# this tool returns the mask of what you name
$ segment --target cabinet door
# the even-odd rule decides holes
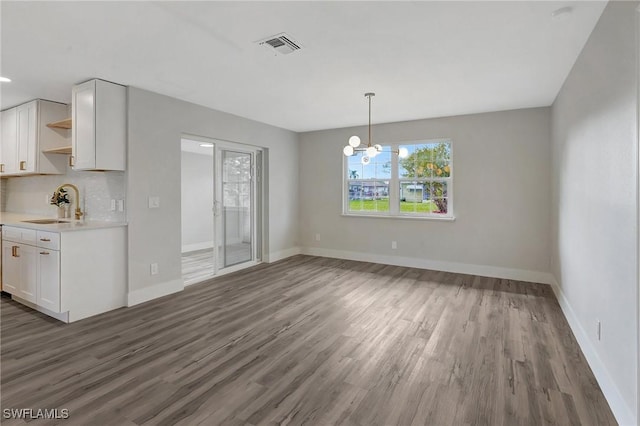
[[[72,92],[72,117],[73,121],[72,132],[72,154],[71,163],[74,169],[80,170],[85,169],[94,169],[96,165],[95,124],[95,94],[96,84],[94,80],[80,85],[74,86]]]
[[[19,245],[18,252],[19,259],[20,277],[19,275],[20,282],[18,288],[18,293],[15,295],[20,298],[33,303],[37,303],[38,272],[37,257],[37,249],[35,246],[23,245]]]
[[[12,294],[18,295],[18,289],[20,281],[20,259],[17,252],[18,248],[18,244],[7,241],[3,241],[2,250],[2,263],[3,291]]]
[[[60,312],[60,258],[59,251],[38,248],[38,275],[39,279],[38,283],[37,302],[38,305],[55,312]]]
[[[11,174],[16,173],[18,169],[17,136],[17,108],[12,108],[1,113],[1,123],[2,127],[1,132],[0,149],[2,156],[0,159],[0,171],[4,174]]]
[[[36,170],[37,126],[37,101],[33,101],[17,107],[17,134],[18,156],[18,173],[34,173]]]

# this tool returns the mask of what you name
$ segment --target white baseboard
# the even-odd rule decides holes
[[[155,299],[161,297],[181,291],[185,288],[181,278],[180,280],[175,280],[161,283],[151,286],[129,292],[127,299],[127,306],[129,307]]]
[[[301,247],[294,247],[287,249],[263,255],[263,261],[267,263],[272,263],[301,253]]]
[[[618,423],[622,426],[630,426],[638,424],[635,415],[625,402],[623,397],[615,383],[610,376],[606,367],[598,355],[589,338],[587,333],[580,323],[573,309],[558,283],[554,278],[551,285],[562,310],[585,357]]]
[[[549,273],[545,272],[499,267],[451,262],[423,259],[356,252],[344,251],[312,247],[305,247],[301,249],[302,254],[326,257],[369,262],[434,270],[498,278],[538,283],[549,284],[553,284],[553,276]]]
[[[214,248],[213,241],[208,241],[210,242],[204,242],[191,244],[187,244],[182,246],[182,253],[184,253],[201,250]]]

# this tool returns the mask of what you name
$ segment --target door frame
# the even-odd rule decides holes
[[[636,135],[637,139],[636,150],[636,211],[637,215],[636,234],[636,253],[638,258],[636,265],[637,293],[636,302],[637,350],[637,364],[636,371],[637,375],[636,382],[636,421],[640,421],[640,4],[635,8],[636,27],[636,102]]]
[[[265,190],[265,161],[264,148],[257,145],[186,133],[182,133],[180,139],[186,139],[204,143],[210,143],[214,145],[213,159],[214,171],[214,203],[212,216],[214,233],[214,255],[214,277],[238,271],[261,263],[265,252],[265,226],[264,222],[265,214],[265,204],[264,200]],[[252,174],[253,178],[252,193],[252,201],[255,206],[252,213],[252,260],[227,267],[220,267],[218,259],[218,235],[219,231],[216,224],[216,210],[219,206],[218,191],[219,180],[215,176],[221,165],[221,158],[219,154],[221,149],[252,154]]]
[[[637,339],[636,343],[637,347],[636,388],[636,421],[640,421],[640,4],[635,9],[636,26],[635,24],[636,36],[636,116],[636,171],[636,212],[637,216],[636,229],[636,253],[637,257],[636,264],[636,278],[637,282],[636,301],[636,323]]]

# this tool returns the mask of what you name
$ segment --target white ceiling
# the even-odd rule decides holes
[[[208,143],[200,141],[193,140],[182,138],[181,141],[181,151],[188,152],[196,154],[207,155],[213,157],[214,151],[213,146],[210,147],[206,146],[201,146]]]
[[[96,77],[142,88],[295,131],[304,131],[366,124],[367,116],[365,92],[374,90],[373,123],[551,105],[607,2],[540,1],[488,2],[138,2],[1,2],[1,74],[14,82],[1,84],[3,109],[37,97],[69,103],[71,85]],[[286,56],[276,55],[253,42],[284,31],[304,46],[302,50]],[[562,20],[551,19],[551,12],[571,4],[574,13]]]

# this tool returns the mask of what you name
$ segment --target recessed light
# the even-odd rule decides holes
[[[200,146],[201,147],[213,148],[214,146],[213,144],[209,143],[201,143]]]
[[[569,6],[565,7],[563,7],[556,10],[551,13],[551,15],[552,19],[557,20],[562,20],[567,19],[572,12],[573,8]]]
[[[11,82],[11,79],[4,77],[0,77],[0,82]]]

